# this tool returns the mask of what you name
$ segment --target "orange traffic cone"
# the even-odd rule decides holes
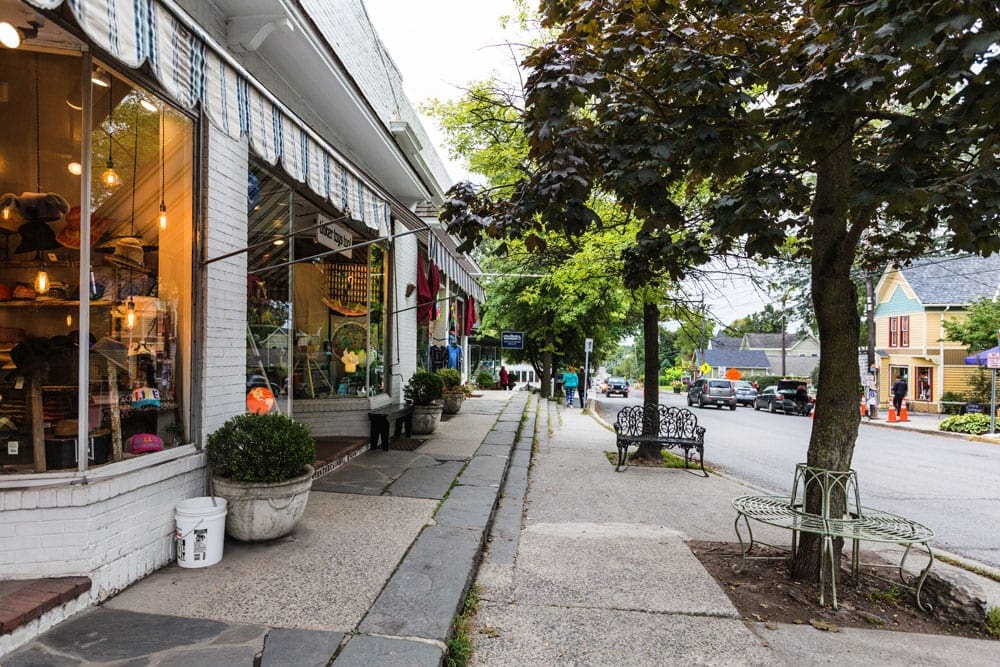
[[[888,409],[888,422],[893,423],[897,422],[897,418],[895,408],[895,407],[891,405]]]
[[[904,399],[901,404],[901,408],[899,417],[899,421],[904,422],[908,421],[907,401]]]
[[[860,415],[863,419],[866,415],[866,405],[864,400],[862,397],[860,404]]]

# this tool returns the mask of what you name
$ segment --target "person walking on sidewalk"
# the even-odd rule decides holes
[[[574,395],[579,384],[579,379],[574,367],[570,365],[567,372],[563,373],[563,380],[567,403],[567,407],[572,407]]]
[[[501,366],[499,373],[499,379],[500,385],[505,391],[509,391],[509,376],[505,366]]]
[[[907,382],[902,375],[899,375],[893,384],[892,389],[894,407],[897,415],[900,414],[903,400],[907,394],[908,388]]]

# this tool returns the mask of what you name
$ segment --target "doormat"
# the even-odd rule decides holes
[[[390,439],[389,449],[396,451],[413,451],[420,447],[423,444],[424,440],[417,439],[403,436],[397,436]]]

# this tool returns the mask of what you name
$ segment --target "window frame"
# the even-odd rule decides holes
[[[899,347],[906,348],[910,346],[909,328],[910,316],[899,316]]]
[[[899,322],[897,317],[888,317],[888,347],[893,348],[898,347],[898,326]]]

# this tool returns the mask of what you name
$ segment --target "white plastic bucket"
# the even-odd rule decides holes
[[[178,565],[187,568],[199,568],[214,565],[221,560],[223,553],[225,522],[227,511],[227,500],[219,497],[200,497],[186,500],[177,504],[175,516],[176,524],[175,538]]]

